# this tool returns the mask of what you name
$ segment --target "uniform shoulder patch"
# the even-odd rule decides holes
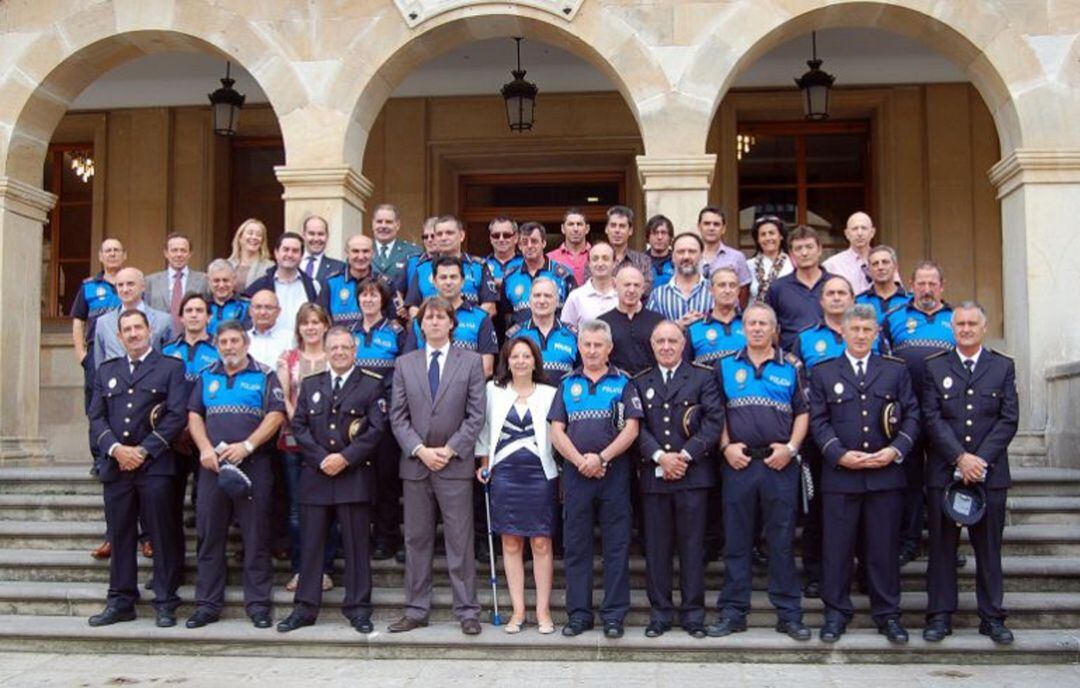
[[[792,353],[784,353],[784,360],[788,363],[792,365],[797,368],[801,368],[803,366],[803,362],[796,356]]]
[[[644,376],[655,369],[652,367],[648,367],[634,375],[629,377],[635,380]],[[620,372],[624,372],[621,369]]]
[[[384,380],[384,375],[380,374],[366,368],[360,368],[361,373],[368,376],[378,380]]]
[[[984,347],[985,350],[993,354],[1000,356],[1009,360],[1014,360],[1014,357],[1011,355],[996,349],[992,349],[988,347]]]
[[[712,365],[695,361],[691,363],[692,367],[700,369],[709,372],[713,372],[714,369]]]
[[[516,324],[511,327],[506,331],[506,335],[507,339],[511,338],[515,336],[519,333],[522,328],[522,324]]]

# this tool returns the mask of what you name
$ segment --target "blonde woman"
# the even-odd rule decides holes
[[[268,270],[275,266],[269,250],[268,231],[263,221],[253,218],[249,218],[241,223],[234,236],[232,243],[232,252],[227,260],[236,271],[236,292],[241,293],[256,280],[265,275]]]

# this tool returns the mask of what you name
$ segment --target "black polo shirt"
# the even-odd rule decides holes
[[[823,319],[824,315],[820,303],[821,292],[826,281],[834,276],[823,270],[821,276],[812,287],[808,287],[799,280],[794,272],[777,279],[770,288],[765,301],[776,311],[780,333],[780,343],[784,351],[792,351],[799,332]]]
[[[632,318],[616,308],[601,315],[598,319],[608,323],[612,331],[613,348],[609,363],[633,376],[656,364],[650,341],[651,333],[656,326],[666,318],[659,313],[643,307]]]

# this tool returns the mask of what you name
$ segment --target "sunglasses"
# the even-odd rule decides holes
[[[493,239],[510,239],[515,235],[512,233],[491,233],[490,236]]]

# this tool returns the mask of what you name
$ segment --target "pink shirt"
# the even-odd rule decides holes
[[[586,280],[585,270],[591,245],[586,242],[582,251],[575,253],[567,248],[565,242],[560,246],[546,254],[550,259],[561,263],[572,270],[578,285],[583,285]]]
[[[871,287],[873,283],[870,277],[868,265],[853,248],[849,248],[832,256],[823,263],[822,268],[829,273],[847,278],[854,290],[855,295],[859,295]],[[894,281],[900,285],[901,281],[898,273],[894,273]]]

